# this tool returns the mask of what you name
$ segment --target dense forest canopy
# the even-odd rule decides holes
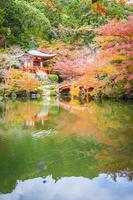
[[[86,43],[90,42],[94,36],[94,32],[90,32],[87,38],[83,30],[87,30],[90,28],[94,28],[106,23],[110,19],[115,17],[120,18],[126,18],[129,13],[133,12],[131,6],[124,5],[116,2],[117,1],[111,1],[103,0],[99,1],[81,0],[70,0],[72,1],[64,0],[55,0],[51,1],[45,0],[7,0],[6,2],[1,0],[0,3],[0,37],[4,37],[8,40],[9,44],[16,43],[20,44],[24,46],[27,45],[31,35],[45,39],[49,41],[54,39],[61,38],[68,42],[73,42],[76,38],[82,37]]]

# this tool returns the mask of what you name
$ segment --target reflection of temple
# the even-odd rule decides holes
[[[27,125],[25,126],[35,126],[36,121],[37,122],[41,122],[41,125],[44,125],[44,121],[46,121],[50,119],[51,117],[50,118],[48,111],[49,113],[49,107],[44,107],[44,109],[39,111],[39,112],[35,114],[35,116],[30,119],[26,120],[25,124]]]
[[[41,69],[43,71],[49,74],[52,70],[52,68],[50,67],[43,67],[44,62],[49,60],[55,57],[56,55],[57,54],[48,53],[44,53],[43,50],[37,51],[39,50],[31,50],[27,52],[29,53],[28,54],[31,56],[27,58],[29,59],[25,59],[24,67],[24,71],[29,71],[34,73],[39,70]]]
[[[42,124],[40,125],[44,125],[44,122],[51,119],[51,117],[49,113],[50,109],[52,109],[52,105],[53,106],[57,108],[57,112],[58,112],[59,106],[58,99],[54,100],[54,104],[51,105],[51,101],[50,96],[49,98],[45,98],[44,103],[44,105],[40,107],[42,108],[33,114],[35,115],[33,115],[29,118],[25,120],[25,125],[28,126],[34,127],[38,122]]]

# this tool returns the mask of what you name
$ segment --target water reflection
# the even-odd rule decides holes
[[[15,200],[19,199],[23,200],[37,199],[41,200],[45,199],[50,200],[79,200],[83,199],[86,200],[98,199],[105,200],[120,200],[118,199],[130,200],[133,195],[131,189],[133,177],[133,162],[132,158],[133,148],[133,128],[132,124],[133,118],[133,103],[112,102],[108,101],[100,102],[81,102],[76,99],[70,99],[66,101],[53,98],[54,99],[46,99],[42,101],[28,101],[22,102],[18,101],[0,102],[0,194],[0,200]],[[46,179],[40,178],[39,177],[44,177],[45,175]]]
[[[45,121],[50,120],[51,116],[51,114],[56,115],[58,115],[59,110],[58,99],[52,98],[54,99],[46,98],[45,100],[39,101],[38,102],[32,101],[27,101],[23,102],[17,101],[11,102],[13,101],[5,102],[0,102],[0,112],[2,119],[7,121],[8,123],[15,124],[15,125],[18,124],[22,123],[27,126],[35,126],[35,124],[39,122],[40,123],[43,125]]]
[[[117,184],[110,179],[106,179],[106,174],[102,174],[92,180],[82,177],[64,177],[56,181],[50,176],[46,177],[45,179],[43,178],[39,178],[31,179],[24,181],[20,181],[18,182],[16,187],[11,194],[1,195],[0,200],[45,200],[43,199],[50,200],[94,200],[92,199],[99,200],[132,200],[133,196],[133,190],[132,192],[133,183],[127,181],[126,178],[118,178],[117,180]]]

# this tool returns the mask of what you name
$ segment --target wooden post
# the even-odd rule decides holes
[[[43,67],[43,62],[40,62],[40,66],[42,70]]]
[[[24,67],[27,67],[27,61],[24,62]]]
[[[33,67],[33,61],[31,59],[30,66]]]

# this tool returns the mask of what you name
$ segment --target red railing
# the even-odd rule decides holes
[[[22,70],[26,72],[35,73],[38,71],[42,71],[48,74],[52,72],[52,68],[50,67],[42,67],[36,66],[30,67],[32,66],[28,67],[30,66],[25,66],[27,67],[23,67]]]

